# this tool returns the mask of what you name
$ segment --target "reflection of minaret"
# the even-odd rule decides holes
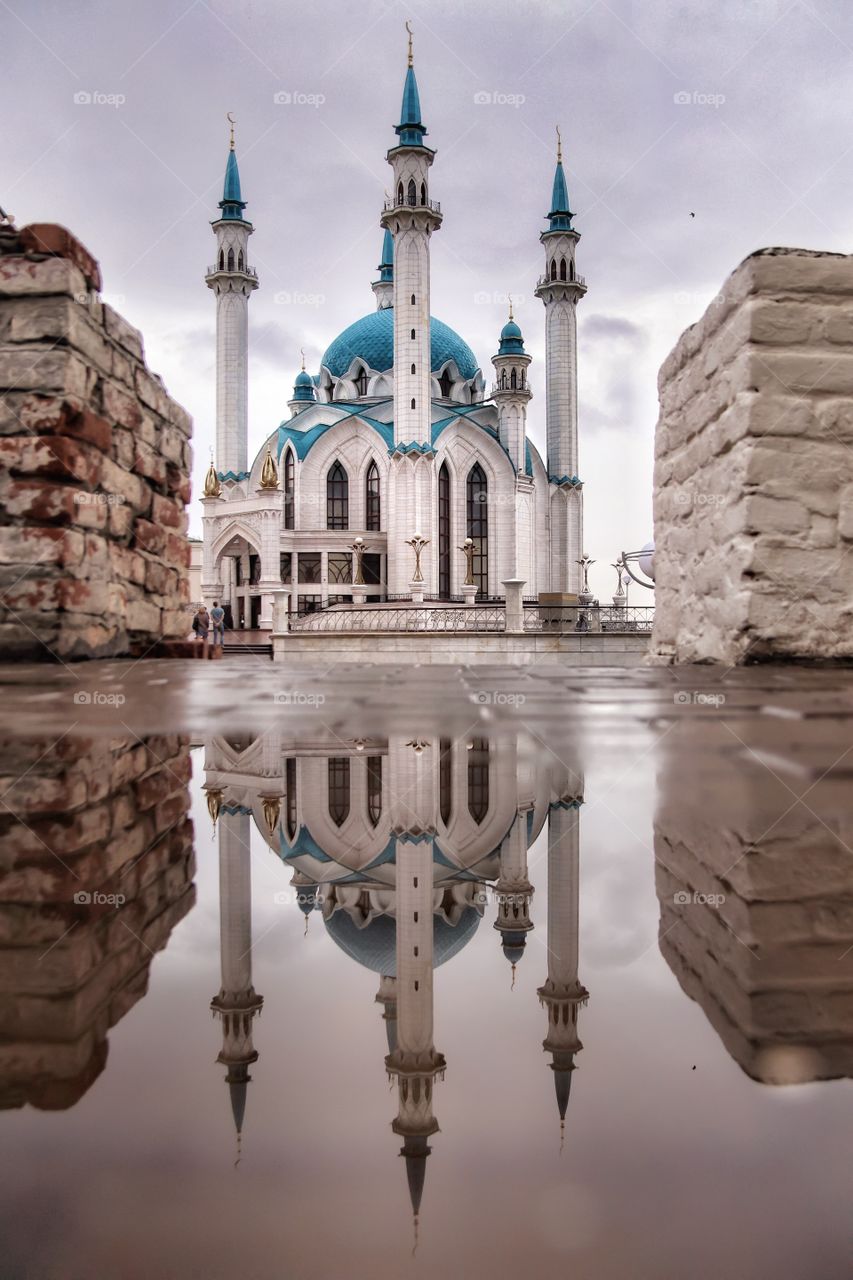
[[[386,1058],[386,1068],[398,1080],[398,1114],[392,1125],[393,1131],[404,1139],[401,1153],[406,1159],[407,1176],[416,1232],[425,1176],[426,1158],[431,1152],[426,1139],[439,1129],[433,1114],[433,1086],[436,1076],[443,1076],[446,1060],[433,1046],[433,864],[432,843],[428,838],[412,842],[400,839],[397,852],[396,934],[397,1044]]]
[[[575,1054],[583,1048],[577,1033],[578,1008],[588,999],[588,993],[578,980],[579,807],[582,803],[582,788],[579,778],[576,794],[567,793],[550,807],[548,842],[548,928],[547,933],[548,977],[537,993],[548,1012],[548,1033],[542,1047],[551,1054],[562,1134],[569,1097]]]
[[[500,847],[500,875],[494,887],[499,910],[493,927],[501,933],[504,954],[512,966],[514,983],[516,964],[523,954],[526,943],[526,934],[534,927],[530,917],[530,906],[534,890],[528,878],[527,810],[519,810],[512,827]]]
[[[383,1005],[382,1017],[385,1024],[389,1054],[393,1054],[397,1047],[397,981],[395,976],[382,974],[380,978],[380,986],[374,1001]]]
[[[259,1057],[252,1043],[252,1022],[264,1003],[252,986],[251,961],[251,906],[250,817],[246,814],[230,814],[222,810],[219,822],[221,988],[211,1003],[211,1010],[222,1018],[223,1044],[217,1060],[227,1066],[226,1082],[229,1086],[233,1116],[238,1140],[238,1160],[245,1109],[247,1084],[251,1079],[248,1068]]]

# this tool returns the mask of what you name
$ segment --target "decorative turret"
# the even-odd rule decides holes
[[[553,487],[551,505],[551,591],[578,591],[577,559],[582,550],[582,486],[578,477],[577,416],[577,350],[576,305],[586,292],[586,282],[575,273],[575,251],[580,235],[573,227],[566,180],[563,168],[561,137],[557,128],[557,160],[548,219],[549,227],[539,236],[545,250],[545,273],[539,280],[535,291],[546,307],[546,412],[547,468],[550,483]]]
[[[384,233],[381,260],[378,266],[379,278],[371,286],[377,301],[377,309],[382,310],[392,307],[394,300],[393,277],[393,259],[394,241],[390,230],[386,227]]]
[[[220,215],[211,223],[216,239],[216,261],[208,269],[205,279],[217,298],[217,459],[222,474],[231,478],[244,476],[247,468],[248,434],[248,301],[252,291],[258,287],[257,273],[248,264],[248,239],[254,228],[244,216],[245,202],[242,198],[240,179],[234,143],[234,123],[229,113],[231,132],[222,199],[219,203]]]
[[[221,493],[221,487],[212,457],[206,474],[203,489],[203,494],[204,498],[218,498]]]
[[[313,378],[306,372],[304,350],[300,353],[302,357],[301,370],[297,375],[294,383],[293,398],[287,403],[293,417],[309,405],[316,402],[316,392]]]
[[[262,466],[260,478],[260,488],[264,490],[274,490],[278,488],[279,481],[278,470],[270,448],[268,445]]]
[[[510,300],[509,317],[501,332],[498,352],[492,359],[495,370],[495,383],[491,393],[498,411],[498,429],[501,442],[507,450],[517,474],[526,473],[526,413],[531,394],[527,380],[527,372],[531,359],[524,349],[522,333],[513,316],[512,304]]]

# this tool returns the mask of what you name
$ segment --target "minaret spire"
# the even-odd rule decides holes
[[[410,21],[406,21],[405,25],[408,36],[408,67],[413,68],[413,34]]]

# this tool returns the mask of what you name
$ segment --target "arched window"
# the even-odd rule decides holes
[[[407,201],[408,205],[413,207],[417,205],[417,192],[416,185],[413,179],[410,179],[408,183],[407,192]]]
[[[439,385],[441,398],[446,399],[450,399],[453,385],[453,380],[448,369],[444,369],[439,380]]]
[[[501,369],[500,382],[501,389],[505,389],[507,385],[507,380],[506,369]]]
[[[355,380],[355,386],[356,392],[359,397],[363,397],[367,395],[368,387],[368,374],[362,365]]]
[[[286,793],[285,802],[285,822],[287,837],[292,843],[297,833],[297,784],[296,761],[293,757],[286,759],[285,768],[285,789]]]
[[[367,470],[365,484],[365,528],[369,531],[379,531],[381,527],[381,511],[380,480],[379,471],[375,460],[372,460]]]
[[[557,276],[557,270],[556,259],[551,261],[550,268],[550,280],[556,280]]]
[[[397,202],[398,206],[404,204],[404,194],[402,182],[399,182],[397,190]]]
[[[220,249],[219,258],[219,270],[224,272],[225,266],[225,262],[224,251]]]
[[[479,826],[487,816],[489,805],[489,744],[487,739],[477,738],[472,741],[468,756],[468,806],[471,816]]]
[[[416,303],[416,297],[414,293],[411,296],[411,305],[415,305]]]
[[[240,250],[238,256],[238,269],[241,273],[244,269],[244,256],[242,250]]]
[[[411,398],[411,410],[415,410],[416,406],[416,402],[415,398]]]
[[[520,384],[519,384],[522,389],[525,387],[525,370],[522,366],[520,373]]]
[[[569,265],[569,279],[573,281],[576,279],[575,273],[575,265],[573,260],[570,260]]]
[[[234,271],[235,261],[233,248],[229,248],[227,256],[227,268],[229,272]]]
[[[348,757],[328,758],[328,788],[329,800],[328,805],[330,818],[338,827],[342,826],[349,814],[350,808],[350,761]]]
[[[327,476],[327,529],[348,529],[348,479],[347,474],[340,462],[336,461],[330,469]]]
[[[467,536],[471,538],[474,544],[473,565],[473,577],[477,587],[477,596],[484,596],[488,595],[488,492],[486,476],[480,464],[476,463],[469,473],[467,479]]]
[[[449,823],[452,812],[452,741],[448,738],[441,738],[440,743],[439,770],[439,799],[440,817],[446,827]]]
[[[411,368],[411,374],[414,375],[416,374],[416,367],[414,363],[412,363]]]
[[[566,261],[564,257],[560,261],[560,280],[566,281],[567,275]]]
[[[294,454],[292,448],[288,447],[285,452],[283,469],[284,487],[284,529],[291,530],[295,528],[295,471]]]
[[[414,340],[416,336],[416,332],[414,328],[410,330],[410,336],[412,340]]]
[[[440,468],[438,479],[438,575],[439,599],[449,599],[451,592],[451,499],[450,476],[446,461]]]
[[[367,808],[369,820],[375,828],[378,824],[382,811],[382,756],[372,756],[367,758]]]
[[[421,205],[425,206],[427,202],[426,189],[425,184],[421,182],[420,193],[421,201]]]
[[[517,370],[513,367],[511,371],[510,378],[510,389],[517,389]]]

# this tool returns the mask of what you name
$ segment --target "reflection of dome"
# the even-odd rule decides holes
[[[372,369],[378,372],[387,372],[393,368],[394,309],[389,307],[368,314],[345,329],[331,344],[320,361],[335,378],[345,375],[354,359],[361,359]],[[430,322],[431,344],[431,368],[435,373],[450,359],[454,360],[463,379],[472,379],[478,370],[478,363],[472,351],[460,336],[445,324],[433,317]]]
[[[339,909],[325,921],[327,931],[339,947],[354,960],[378,974],[396,976],[396,923],[393,917],[385,915],[377,916],[363,928],[359,928],[347,912]],[[436,968],[457,954],[475,933],[481,917],[475,908],[467,906],[455,927],[435,913],[433,917],[434,963]]]

